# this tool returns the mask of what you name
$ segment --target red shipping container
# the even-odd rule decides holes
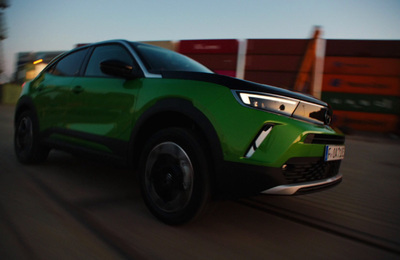
[[[258,54],[281,55],[297,55],[301,56],[305,54],[308,44],[310,40],[302,39],[249,39],[247,42],[247,54]]]
[[[289,72],[297,72],[300,68],[303,57],[301,56],[276,55],[247,55],[246,60],[246,64],[245,69],[248,70],[276,71]]]
[[[400,59],[384,58],[370,58],[348,57],[325,57],[324,74],[342,74],[365,75],[394,76],[400,76]]]
[[[326,47],[326,56],[347,56],[370,57],[377,57],[396,58],[400,58],[400,40],[327,40]]]
[[[392,77],[370,76],[346,75],[324,74],[323,77],[323,84],[322,91],[333,92],[354,93],[365,94],[388,95],[400,96],[400,77]]]
[[[232,39],[228,39],[224,40],[183,40],[179,42],[178,52],[185,54],[236,54],[237,56],[239,45],[238,40]]]
[[[199,62],[212,70],[236,70],[237,62],[237,55],[231,54],[185,54],[189,57]]]
[[[236,71],[234,70],[214,70],[214,72],[218,74],[232,77],[236,77]]]
[[[251,81],[260,83],[279,87],[287,89],[293,89],[293,88],[297,75],[296,73],[281,72],[277,72],[255,71],[246,71],[245,74],[245,79]]]
[[[352,130],[373,132],[392,133],[398,131],[399,123],[399,116],[391,114],[369,113],[362,112],[342,111],[337,111],[335,110],[333,114],[333,126],[341,129],[350,131]]]

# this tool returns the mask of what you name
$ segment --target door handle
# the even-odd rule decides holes
[[[72,89],[73,93],[78,94],[84,91],[83,87],[81,86],[76,86]]]

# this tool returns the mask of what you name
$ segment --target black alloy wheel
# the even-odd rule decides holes
[[[18,161],[25,164],[29,164],[38,163],[44,161],[47,157],[49,152],[48,148],[41,145],[39,141],[38,134],[38,125],[37,120],[33,113],[29,111],[25,111],[19,115],[18,119],[15,126],[14,141],[14,148]]]
[[[198,140],[197,136],[185,129],[179,128],[168,128],[157,133],[151,137],[144,150],[144,156],[142,160],[141,175],[141,184],[142,192],[145,202],[149,209],[154,215],[165,223],[173,225],[182,224],[191,220],[203,212],[209,198],[208,162],[205,158],[201,144]]]

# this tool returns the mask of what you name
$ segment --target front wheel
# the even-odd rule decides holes
[[[146,145],[142,156],[140,174],[142,195],[146,204],[149,209],[157,218],[166,223],[172,225],[182,224],[191,220],[200,214],[204,209],[210,196],[209,183],[209,167],[201,143],[196,135],[188,130],[180,128],[168,128],[157,133],[151,137]]]
[[[37,120],[34,114],[30,111],[25,111],[19,115],[15,126],[14,139],[14,147],[15,153],[19,162],[26,164],[30,164],[37,163],[44,161],[47,157],[49,153],[49,149],[41,144],[38,137],[39,128]]]

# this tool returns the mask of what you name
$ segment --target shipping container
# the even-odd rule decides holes
[[[364,40],[327,40],[326,47],[322,93],[322,99],[330,104],[334,109],[334,125],[338,126],[344,129],[379,132],[394,132],[398,133],[399,129],[400,101],[400,41]]]
[[[247,54],[250,55],[258,54],[275,55],[287,55],[302,56],[306,52],[308,44],[311,40],[303,39],[249,39],[247,42]]]
[[[247,49],[244,78],[248,80],[262,83],[288,89],[293,89],[297,76],[302,64],[304,56],[311,40],[307,39],[251,39],[247,41]]]
[[[185,54],[189,57],[201,63],[207,67],[213,70],[236,70],[237,62],[237,55],[233,54]]]
[[[185,54],[236,54],[237,56],[239,45],[239,41],[235,39],[228,39],[224,40],[183,40],[179,42],[178,52]]]
[[[227,76],[232,77],[236,77],[237,75],[236,76],[236,71],[234,70],[214,70],[214,72],[218,74]]]
[[[349,56],[356,57],[354,56],[363,57],[369,57],[400,58],[400,40],[327,40],[326,49],[326,56]]]
[[[333,116],[333,126],[339,128],[345,132],[351,132],[352,130],[372,132],[391,133],[397,133],[399,129],[399,119],[398,115],[389,114],[371,113],[362,112],[346,111],[336,111],[335,109]]]
[[[245,70],[250,70],[257,71],[259,70],[266,71],[293,72],[297,72],[300,68],[303,57],[301,56],[277,55],[247,55]]]
[[[325,58],[324,71],[325,74],[341,74],[364,75],[389,76],[393,76],[397,77],[400,76],[400,59],[392,58],[371,58],[349,57],[329,57],[329,56]]]
[[[324,74],[323,79],[323,84],[322,91],[329,92],[357,93],[362,94],[391,95],[400,96],[400,77],[367,76],[349,75]]]
[[[400,97],[398,96],[375,95],[361,94],[350,93],[334,92],[322,92],[322,100],[330,104],[334,110],[355,111],[375,113],[395,114],[398,115],[400,114]]]
[[[287,89],[292,89],[294,85],[297,75],[297,73],[283,72],[279,72],[257,71],[246,71],[245,75],[245,79],[251,81],[260,83],[279,87]]]

